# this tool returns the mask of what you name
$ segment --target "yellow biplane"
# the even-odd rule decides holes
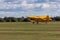
[[[52,20],[48,15],[46,16],[28,16],[28,18],[32,20],[31,21],[34,25],[35,21],[38,25],[39,22],[45,22],[46,23],[51,21]]]

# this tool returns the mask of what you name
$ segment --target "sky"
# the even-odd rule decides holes
[[[24,16],[25,17],[33,15],[38,16],[43,15],[56,16],[60,16],[60,0],[0,0],[0,17],[7,17],[5,16],[10,17],[20,17]]]

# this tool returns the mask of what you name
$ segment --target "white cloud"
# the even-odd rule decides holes
[[[35,4],[30,4],[26,3],[29,2],[27,1],[34,2],[38,0],[16,0],[12,2],[3,2],[6,0],[0,0],[0,9],[13,9],[20,8],[20,7],[24,9],[31,9],[35,7]],[[41,5],[37,4],[36,4],[37,7]],[[19,3],[20,2],[22,3]]]
[[[0,0],[0,2],[4,2],[4,0]]]
[[[32,12],[23,12],[25,11],[17,12],[8,12],[0,11],[0,17],[20,17],[25,16],[25,17],[29,15],[32,15]]]
[[[21,7],[24,9],[34,9],[36,7],[40,7],[42,5],[38,3],[36,4],[28,4],[26,0],[24,0],[23,2],[22,0]],[[34,0],[32,2],[36,1],[38,0]]]
[[[50,0],[53,1],[60,1],[60,0]]]
[[[43,4],[38,3],[33,6],[39,7]]]
[[[15,9],[20,8],[29,10],[27,9],[33,9],[37,7],[40,8],[38,7],[42,7],[44,9],[49,9],[60,8],[60,4],[56,3],[39,3],[33,4],[29,4],[25,1],[24,1],[20,4],[8,3],[0,3],[0,9]]]
[[[46,3],[42,4],[42,8],[46,9],[52,7],[48,4],[44,4]]]
[[[25,0],[17,0],[13,1],[13,3],[11,2],[6,2],[8,3],[4,2],[3,1],[5,0],[0,0],[2,3],[0,3],[0,9],[14,9],[18,8],[27,9],[35,9],[33,8],[42,6],[43,9],[52,8],[56,8],[57,6],[60,8],[60,5],[59,7],[60,4],[58,6],[57,4],[56,2],[46,3],[36,3],[34,4],[35,3],[31,4],[26,3],[29,1]],[[32,2],[38,1],[36,0],[28,0]],[[47,0],[45,1],[50,1],[48,0]],[[17,2],[22,2],[20,3]],[[15,2],[16,3],[14,3],[14,2]]]
[[[23,1],[20,5],[21,8],[26,9],[30,9],[34,8],[34,4],[28,4],[27,1]]]
[[[0,9],[14,9],[20,7],[20,4],[16,4],[6,3],[0,3]]]
[[[57,3],[57,2],[49,2],[49,0],[46,0],[47,1],[47,3],[33,3],[38,0],[16,0],[12,2],[4,2],[4,0],[0,0],[0,9],[4,9],[5,10],[5,9],[17,9],[17,8],[20,8],[25,10],[26,9],[26,10],[32,10],[36,8],[42,8],[44,11],[47,11],[48,10],[53,12],[52,10],[56,10],[55,12],[57,13],[59,13],[60,10],[60,3]],[[11,16],[11,15],[14,16],[14,14],[18,15],[17,13],[14,12],[3,12],[3,13],[1,12],[3,14],[5,15],[7,14]],[[55,0],[55,1],[59,1],[59,0]],[[32,3],[28,3],[28,2],[32,2]],[[56,12],[57,10],[58,12]],[[5,13],[7,13],[5,14]],[[38,9],[37,10],[38,10]],[[40,11],[40,10],[39,10]],[[11,13],[11,14],[10,14]],[[21,14],[22,15],[22,14]],[[25,14],[24,14],[25,15]]]

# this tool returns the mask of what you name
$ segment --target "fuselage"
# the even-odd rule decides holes
[[[29,16],[27,17],[31,19],[31,22],[50,22],[52,19],[48,16]]]

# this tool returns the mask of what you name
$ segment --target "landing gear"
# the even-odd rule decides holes
[[[35,24],[35,22],[31,22],[34,24]],[[39,22],[36,22],[37,25]]]
[[[36,22],[31,22],[34,24]]]
[[[38,25],[38,22],[37,23]]]

